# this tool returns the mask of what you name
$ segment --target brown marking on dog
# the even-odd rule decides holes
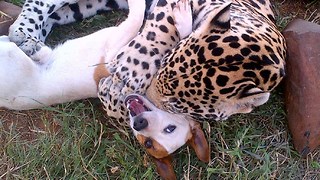
[[[197,156],[201,161],[205,162],[209,162],[210,160],[210,149],[207,140],[201,127],[199,123],[194,121],[194,123],[191,128],[192,133],[192,137],[187,141],[187,144],[193,148]]]
[[[157,171],[161,177],[162,178],[165,180],[176,180],[176,176],[172,165],[172,157],[170,156],[165,157],[160,159],[154,158],[153,159],[157,169]]]
[[[99,64],[96,65],[93,76],[95,82],[98,88],[99,82],[100,80],[105,77],[108,77],[110,74],[105,65],[104,57],[101,57]]]
[[[145,148],[148,153],[149,154],[154,157],[158,159],[160,159],[168,156],[169,154],[165,148],[163,146],[153,139],[148,137],[146,137],[142,135],[138,134],[136,138],[140,144],[141,145]],[[148,140],[152,142],[152,144],[148,144],[151,146],[149,147],[147,147],[146,144],[146,140]]]

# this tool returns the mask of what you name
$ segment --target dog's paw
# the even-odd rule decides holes
[[[175,21],[175,25],[179,33],[180,38],[182,39],[188,36],[192,31],[192,13],[190,4],[189,0],[179,0],[173,10],[173,13]]]
[[[36,52],[32,55],[30,57],[33,61],[39,64],[43,64],[47,62],[46,61],[51,54],[52,53],[52,49],[47,46],[43,45],[45,44],[39,43],[38,43],[36,47]]]
[[[24,54],[21,50],[15,43],[11,42],[7,36],[0,36],[0,59],[2,62],[7,61],[11,63],[22,63],[23,59],[30,59],[29,57]]]

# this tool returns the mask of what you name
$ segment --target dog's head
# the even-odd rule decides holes
[[[210,154],[208,143],[202,130],[199,123],[189,119],[184,115],[169,113],[156,107],[146,98],[140,95],[134,94],[127,96],[125,100],[126,106],[128,108],[130,116],[130,125],[138,141],[146,150],[149,154],[155,158],[155,159],[159,174],[163,170],[167,175],[171,165],[169,155],[185,144],[190,145],[195,151],[198,157],[201,161],[208,162]]]

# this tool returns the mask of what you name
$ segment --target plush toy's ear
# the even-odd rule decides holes
[[[172,157],[170,156],[169,156],[159,159],[153,157],[153,159],[155,163],[157,170],[162,179],[167,180],[176,180],[176,176],[172,165]]]
[[[210,149],[207,140],[203,131],[198,122],[193,121],[191,124],[192,137],[187,141],[187,144],[193,148],[197,156],[201,161],[205,162],[209,162],[210,160]]]

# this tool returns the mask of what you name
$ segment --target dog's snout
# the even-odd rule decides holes
[[[148,125],[148,121],[144,118],[141,117],[137,118],[134,120],[133,127],[136,131],[139,131],[147,127]]]

